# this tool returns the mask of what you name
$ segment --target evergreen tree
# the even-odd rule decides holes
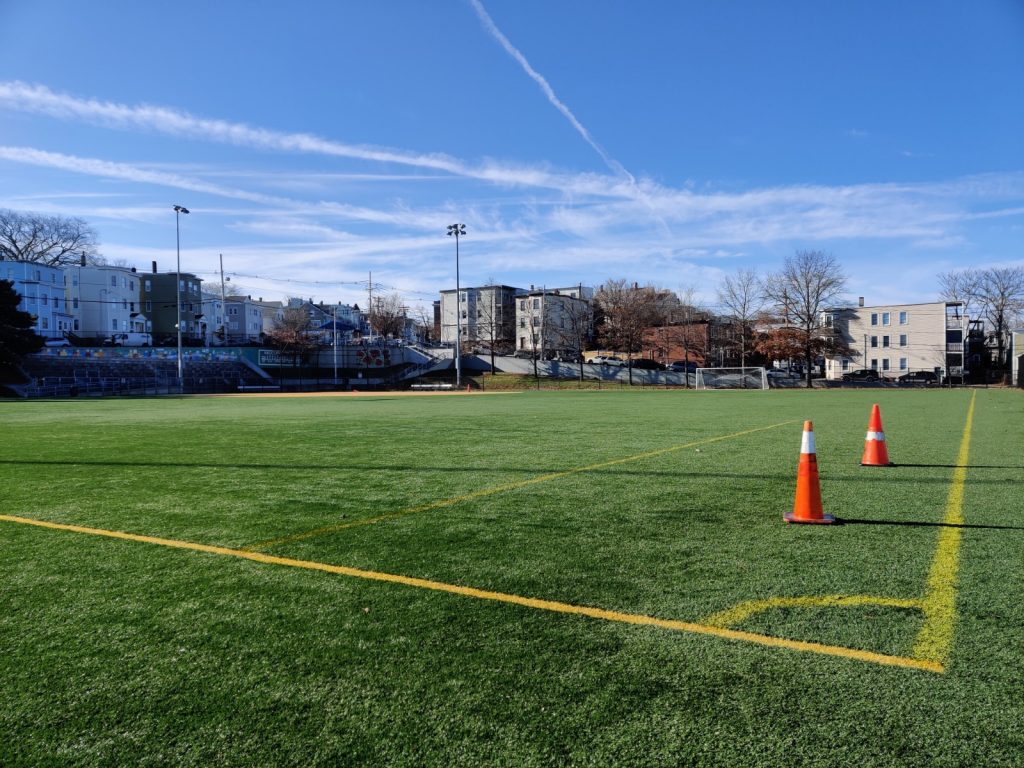
[[[31,314],[17,309],[21,298],[14,289],[13,281],[0,280],[0,371],[13,369],[24,355],[38,351],[43,347],[44,339],[33,331],[34,320]]]

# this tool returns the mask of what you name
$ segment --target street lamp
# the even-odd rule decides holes
[[[447,227],[447,236],[455,236],[456,248],[456,327],[457,333],[456,356],[456,388],[461,390],[461,296],[459,270],[459,238],[466,235],[465,224],[454,224]]]
[[[181,284],[180,261],[180,214],[189,214],[190,212],[186,207],[179,205],[173,205],[176,216],[176,238],[177,262],[176,285],[176,318],[177,340],[177,369],[179,388],[183,390],[183,362],[181,316]]]

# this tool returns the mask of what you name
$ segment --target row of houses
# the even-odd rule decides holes
[[[29,262],[0,261],[0,279],[11,281],[21,300],[19,308],[35,317],[35,333],[53,343],[72,338],[99,345],[152,346],[176,343],[179,299],[182,340],[187,346],[238,345],[261,343],[282,319],[287,308],[304,309],[314,334],[343,344],[368,332],[368,320],[357,306],[316,304],[311,300],[293,299],[283,302],[203,290],[203,280],[192,273],[158,272],[154,261],[152,273],[140,273],[134,268],[82,264],[58,267]]]

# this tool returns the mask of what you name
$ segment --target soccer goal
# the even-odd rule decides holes
[[[768,378],[764,367],[730,367],[728,368],[700,368],[696,369],[695,388],[699,390],[708,389],[769,389]]]

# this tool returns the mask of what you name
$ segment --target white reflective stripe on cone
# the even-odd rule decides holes
[[[802,454],[816,454],[815,445],[815,440],[813,431],[804,431],[802,436],[801,451]]]
[[[874,432],[868,431],[866,434],[866,440],[873,440],[881,442],[885,440],[884,432]]]

